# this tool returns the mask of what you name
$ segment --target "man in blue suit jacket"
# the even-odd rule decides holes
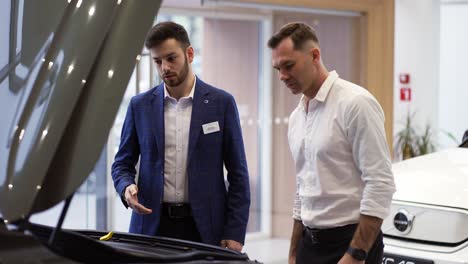
[[[121,142],[112,167],[112,175],[117,192],[121,195],[124,205],[133,209],[129,232],[150,235],[156,235],[202,242],[227,247],[240,252],[244,243],[250,203],[250,195],[247,165],[239,118],[235,101],[232,95],[205,83],[193,74],[191,66],[194,54],[184,27],[172,22],[162,22],[153,27],[148,34],[145,45],[149,49],[163,83],[148,91],[132,98],[128,108],[121,135]],[[140,164],[138,182],[135,178],[136,172],[135,167],[139,159]],[[223,164],[227,171],[228,189],[225,184]]]

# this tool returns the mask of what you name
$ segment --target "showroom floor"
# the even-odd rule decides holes
[[[259,239],[255,240],[248,240],[243,250],[247,254],[251,260],[256,260],[262,263],[267,264],[283,264],[287,263],[287,259],[289,247],[289,240],[283,239]]]

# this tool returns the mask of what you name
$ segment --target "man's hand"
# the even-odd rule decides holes
[[[289,251],[288,256],[288,264],[295,264],[296,262],[296,256],[298,244],[300,240],[302,235],[302,231],[304,228],[304,226],[301,220],[296,220],[296,218],[293,222],[293,228],[291,238]]]
[[[232,240],[222,240],[221,243],[221,247],[227,248],[233,250],[240,252],[242,251],[243,245],[240,243],[236,241]]]
[[[366,262],[364,261],[359,261],[355,259],[350,255],[346,253],[345,253],[343,257],[342,257],[338,263],[339,264],[363,264]]]
[[[133,209],[136,213],[141,214],[148,214],[152,213],[152,210],[145,207],[141,204],[138,201],[137,192],[138,194],[138,189],[137,185],[133,184],[130,185],[125,188],[125,199],[129,207]]]
[[[377,217],[361,214],[358,226],[355,232],[352,240],[350,246],[354,248],[359,248],[365,250],[366,252],[370,251],[380,230],[383,220]],[[355,259],[349,254],[345,253],[338,263],[339,264],[364,264],[366,261],[359,261]]]

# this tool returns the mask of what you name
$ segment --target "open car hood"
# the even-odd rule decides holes
[[[393,164],[393,171],[397,190],[393,197],[394,201],[408,202],[459,208],[468,209],[468,148],[451,148],[445,150],[417,157]]]
[[[72,195],[85,180],[93,169],[106,141],[143,43],[146,33],[151,27],[161,3],[156,0],[24,0],[2,1],[0,13],[1,54],[0,61],[0,212],[0,246],[0,263],[7,263],[116,263],[253,263],[246,254],[204,244],[166,238],[123,233],[117,233],[110,237],[103,232],[87,230],[67,230],[61,228]],[[29,222],[29,217],[33,214],[50,208],[65,199],[65,203],[57,226],[43,226]]]
[[[0,74],[0,124],[0,212],[3,218],[9,222],[27,218],[30,214],[48,209],[72,194],[84,181],[92,170],[104,145],[136,62],[137,56],[141,51],[146,33],[152,24],[162,1],[90,0],[70,0],[66,1],[42,0],[38,1],[5,1],[2,5],[1,55]]]

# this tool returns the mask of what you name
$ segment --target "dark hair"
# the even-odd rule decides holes
[[[165,41],[169,39],[174,39],[181,43],[181,47],[185,48],[191,45],[187,32],[184,27],[178,24],[173,22],[168,21],[166,22],[161,22],[152,27],[149,31],[146,37],[145,44],[146,49],[150,49],[155,46],[160,44]]]
[[[299,22],[295,22],[293,23],[289,23],[285,25],[268,40],[268,46],[272,49],[276,48],[283,39],[290,37],[294,45],[295,50],[301,49],[306,42],[311,40],[318,45],[319,42],[315,30],[311,27],[303,23]]]

